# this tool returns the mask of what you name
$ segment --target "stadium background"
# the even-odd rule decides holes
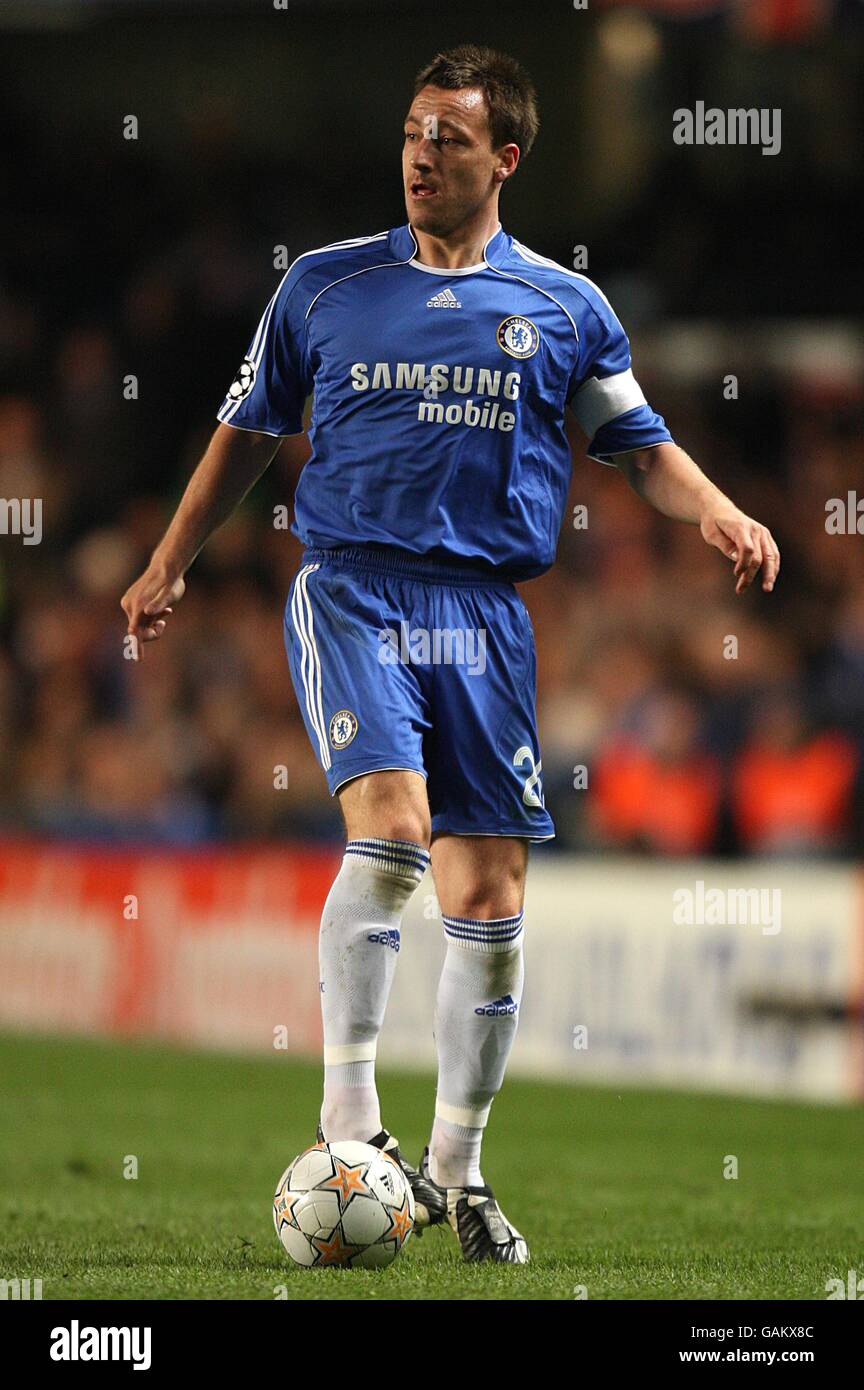
[[[145,564],[215,423],[215,412],[279,274],[273,258],[401,223],[400,130],[414,72],[436,49],[469,39],[503,46],[524,61],[538,84],[542,126],[536,148],[502,198],[503,225],[531,247],[569,267],[578,246],[629,331],[637,377],[678,440],[743,509],[771,526],[784,558],[777,591],[735,599],[729,569],[693,529],[664,520],[574,442],[574,477],[555,570],[520,589],[536,626],[545,795],[559,838],[534,852],[530,881],[529,984],[514,1071],[567,1081],[638,1081],[833,1100],[864,1095],[864,918],[857,863],[864,837],[864,541],[826,531],[826,503],[861,486],[864,443],[862,268],[855,227],[862,191],[862,5],[855,0],[752,0],[748,3],[459,4],[79,3],[0,3],[0,107],[7,169],[0,292],[0,498],[44,498],[44,539],[37,547],[0,535],[0,1013],[13,1038],[3,1056],[14,1072],[33,1033],[107,1034],[316,1056],[315,922],[339,855],[341,824],[303,730],[282,648],[281,613],[300,545],[271,523],[305,463],[305,440],[290,439],[250,498],[196,561],[170,633],[136,666],[122,659],[121,594]],[[441,948],[431,883],[413,903],[382,1055],[389,1062],[430,1066],[430,985]],[[671,928],[670,894],[697,881],[784,888],[785,931],[775,939],[750,926]],[[674,145],[671,112],[701,100],[710,106],[782,108],[782,152]],[[314,1066],[298,1139],[314,1122]],[[138,139],[122,138],[127,115],[138,117]],[[578,505],[588,507],[585,530],[570,524]]]
[[[199,559],[173,633],[142,671],[117,662],[117,597],[148,556],[213,425],[213,416],[275,281],[274,246],[294,255],[332,240],[398,224],[403,214],[398,157],[403,106],[415,66],[437,45],[466,34],[505,34],[536,76],[542,100],[542,136],[502,202],[504,221],[528,245],[568,266],[577,244],[629,330],[638,376],[679,440],[742,507],[773,527],[784,555],[783,580],[774,596],[734,600],[726,569],[691,528],[669,524],[575,445],[571,505],[588,505],[588,529],[563,528],[557,569],[522,589],[536,625],[546,795],[559,830],[554,850],[648,848],[652,853],[785,850],[823,854],[860,849],[863,819],[852,814],[864,710],[864,554],[859,538],[825,535],[825,504],[861,480],[862,276],[852,213],[861,191],[860,7],[769,3],[740,7],[505,6],[424,17],[422,6],[299,6],[271,15],[258,6],[40,5],[57,27],[5,29],[1,63],[8,165],[0,355],[0,496],[44,497],[45,537],[39,548],[2,540],[2,818],[6,827],[117,842],[199,843],[219,837],[338,837],[340,824],[300,722],[275,621],[299,557],[297,542],[272,526],[273,505],[289,501],[305,447],[290,440],[246,507]],[[748,147],[677,147],[671,140],[671,111],[700,98],[712,105],[782,107],[783,151],[773,158]],[[656,794],[622,815],[620,758],[640,789],[648,778]],[[592,795],[573,792],[572,766],[591,761]],[[682,790],[677,812],[655,817],[666,781]],[[275,791],[262,767],[290,766],[289,788]],[[721,637],[739,635],[739,659],[724,659]],[[138,115],[139,140],[123,140],[125,114]],[[725,374],[739,376],[739,400],[723,399]],[[124,400],[123,378],[137,375],[139,400]],[[784,786],[795,784],[798,806],[790,824]]]

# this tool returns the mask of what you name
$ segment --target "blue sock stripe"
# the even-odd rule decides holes
[[[445,934],[454,938],[479,941],[497,942],[515,939],[525,929],[521,920],[516,923],[507,927],[484,931],[445,923]]]
[[[525,929],[520,927],[503,934],[480,934],[457,929],[445,929],[445,934],[452,939],[492,944],[497,944],[518,939]]]
[[[471,931],[480,931],[484,934],[489,932],[496,933],[509,930],[513,927],[518,930],[525,918],[525,912],[519,912],[513,917],[493,917],[485,922],[477,917],[445,917],[445,930],[455,927],[465,928]]]
[[[384,850],[372,849],[356,849],[346,848],[346,854],[356,857],[364,858],[406,866],[416,869],[422,873],[428,865],[427,862],[410,857],[390,853]]]
[[[346,855],[350,855],[354,859],[364,859],[376,865],[389,865],[396,869],[410,869],[419,874],[424,873],[425,865],[417,862],[417,859],[400,859],[395,855],[389,855],[379,849],[346,849]]]
[[[347,842],[346,848],[352,852],[365,851],[383,851],[394,856],[405,857],[427,864],[431,858],[430,853],[421,846],[410,842],[398,841],[390,841],[382,839],[358,839]]]
[[[349,841],[346,846],[345,854],[367,860],[382,867],[397,869],[407,869],[420,879],[428,866],[430,855],[419,847],[412,851],[395,848],[397,844],[405,842],[391,842],[384,840],[371,841]]]
[[[425,856],[429,857],[430,852],[417,842],[405,841],[398,839],[391,840],[377,837],[365,838],[360,837],[346,842],[355,845],[384,846],[395,846],[409,849]]]
[[[369,856],[379,858],[386,858],[391,861],[408,864],[422,869],[426,867],[429,862],[418,858],[400,853],[393,853],[383,849],[373,848],[355,848],[348,846],[345,853],[357,856]]]
[[[462,922],[469,927],[497,926],[500,922],[519,922],[526,915],[523,907],[521,912],[514,913],[514,917],[449,917],[445,911],[445,922]]]
[[[451,918],[444,916],[444,926],[452,926],[459,929],[487,931],[504,931],[519,927],[523,921],[522,917],[503,919],[492,919],[487,921]]]

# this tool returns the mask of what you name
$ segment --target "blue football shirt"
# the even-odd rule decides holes
[[[628,340],[606,297],[590,280],[527,249],[500,227],[485,245],[482,264],[452,271],[421,265],[412,228],[406,225],[378,235],[347,240],[301,255],[290,267],[262,316],[257,332],[217,417],[226,424],[279,437],[302,432],[305,399],[314,393],[309,437],[313,450],[296,486],[294,532],[306,546],[385,544],[456,563],[480,560],[513,581],[540,575],[553,564],[571,476],[571,454],[563,423],[568,403],[589,439],[588,454],[606,463],[616,453],[671,440],[665,421],[650,408],[632,373]]]

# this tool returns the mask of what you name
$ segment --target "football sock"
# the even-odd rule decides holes
[[[487,921],[444,916],[447,949],[436,1000],[434,1033],[438,1056],[438,1085],[429,1159],[431,1180],[449,1187],[484,1185],[479,1164],[481,1143],[492,1100],[501,1087],[517,1027],[524,975],[523,952],[523,912],[515,916]]]
[[[375,1079],[375,1053],[394,973],[400,942],[400,925],[405,906],[421,880],[431,857],[421,845],[408,841],[369,838],[349,840],[340,870],[325,901],[319,937],[319,969],[324,1042],[324,1093],[320,1124],[326,1139],[357,1139],[366,1142],[382,1129]]]

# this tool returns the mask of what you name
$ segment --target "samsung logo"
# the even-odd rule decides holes
[[[400,362],[393,364],[379,361],[371,366],[363,361],[351,365],[350,372],[352,388],[358,392],[373,389],[397,389],[423,391],[430,398],[434,398],[439,392],[451,390],[458,394],[493,397],[503,396],[511,400],[518,399],[521,376],[518,371],[503,372],[499,369],[479,368],[471,366],[436,363],[431,365]]]

